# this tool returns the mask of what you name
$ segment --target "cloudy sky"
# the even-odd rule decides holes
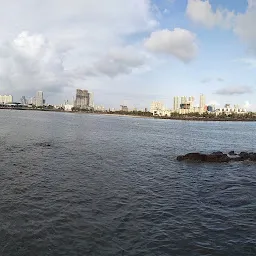
[[[66,99],[72,100],[76,88],[87,89],[94,92],[96,104],[108,107],[117,107],[121,104],[139,108],[148,107],[153,100],[163,101],[168,107],[172,107],[173,96],[191,95],[199,99],[200,93],[205,93],[207,103],[214,103],[222,105],[226,103],[237,104],[256,110],[256,99],[254,94],[256,89],[256,0],[117,0],[10,0],[6,1],[0,0],[0,94],[13,94],[15,100],[19,100],[22,95],[33,96],[37,90],[43,90],[48,103],[62,103]]]

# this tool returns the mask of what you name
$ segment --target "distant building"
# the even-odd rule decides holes
[[[28,105],[28,101],[25,96],[22,96],[20,100],[22,105]]]
[[[65,104],[64,106],[64,110],[67,111],[72,111],[73,105],[74,104]]]
[[[42,91],[38,91],[36,94],[35,100],[35,104],[37,107],[42,106],[44,105],[43,92]]]
[[[36,97],[31,97],[28,102],[28,104],[32,105],[36,105]]]
[[[94,93],[89,93],[89,106],[90,108],[94,108]]]
[[[191,109],[191,106],[189,102],[185,102],[187,103],[180,104],[180,109]]]
[[[171,110],[166,109],[163,104],[162,102],[155,101],[153,102],[152,103],[150,108],[150,112],[155,116],[170,116],[171,114]]]
[[[78,108],[84,109],[89,107],[90,103],[90,95],[88,91],[89,90],[85,90],[77,89],[76,92],[76,98],[74,104],[75,107]]]
[[[95,105],[94,110],[99,111],[105,111],[105,107],[103,106],[96,106]]]
[[[177,96],[175,96],[173,102],[173,111],[175,112],[179,110],[180,106],[179,97]]]
[[[0,95],[0,104],[5,104],[14,102],[13,101],[13,96],[11,95]]]
[[[192,96],[190,96],[188,100],[189,105],[190,103],[190,105],[191,110],[194,106],[195,98]]]
[[[215,110],[215,106],[211,105],[207,106],[207,111],[210,112],[214,112]]]
[[[200,105],[199,103],[200,112],[205,112],[206,101],[205,96],[206,95],[201,94],[200,97]]]
[[[128,112],[128,107],[124,105],[119,106],[121,107],[121,111],[124,112]]]
[[[181,104],[185,104],[187,101],[187,97],[186,96],[182,96],[181,99],[180,105]]]
[[[153,101],[150,108],[150,112],[154,115],[162,115],[160,114],[164,111],[164,107],[162,102],[154,101]]]

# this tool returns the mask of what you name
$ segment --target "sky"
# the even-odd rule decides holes
[[[207,104],[214,104],[221,107],[225,104],[237,104],[250,110],[256,110],[256,99],[254,94],[256,87],[256,29],[256,0],[107,0],[10,0],[6,1],[0,0],[0,94],[12,94],[17,102],[24,95],[28,98],[34,96],[37,90],[43,90],[47,103],[60,104],[67,100],[72,101],[76,88],[86,89],[94,93],[95,105],[103,105],[107,108],[117,108],[122,104],[138,108],[148,107],[153,100],[161,101],[169,108],[173,108],[173,96],[195,96],[198,104],[200,94],[205,94]]]

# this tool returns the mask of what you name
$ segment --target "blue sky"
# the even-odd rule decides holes
[[[0,94],[12,93],[17,101],[23,95],[30,97],[38,90],[44,91],[47,102],[59,104],[74,97],[76,88],[87,89],[95,93],[95,104],[103,105],[107,108],[118,108],[120,104],[126,104],[130,107],[142,108],[148,107],[153,100],[163,101],[168,108],[172,108],[174,96],[193,96],[198,100],[201,93],[205,94],[207,103],[214,103],[221,106],[227,103],[240,105],[256,111],[255,91],[256,47],[256,32],[253,27],[256,22],[256,0],[250,0],[139,0],[111,0],[107,1],[97,0],[75,0],[71,1],[49,0],[42,1],[23,0],[18,3],[14,0],[4,3],[0,11],[0,22],[5,25],[0,28]]]

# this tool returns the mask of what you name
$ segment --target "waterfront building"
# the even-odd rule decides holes
[[[78,108],[85,109],[89,107],[90,103],[90,95],[88,91],[89,90],[85,90],[77,89],[76,92],[76,98],[74,104],[75,107]]]
[[[43,92],[42,91],[38,91],[36,94],[35,100],[35,104],[37,107],[42,106],[44,105]]]
[[[153,115],[158,116],[170,116],[172,111],[165,108],[162,102],[155,101],[151,103],[150,111]]]
[[[164,107],[162,102],[154,101],[151,103],[150,112],[154,115],[162,115],[160,114],[164,111]]]
[[[95,106],[94,110],[95,109],[97,111],[105,111],[105,107],[103,106]]]
[[[180,101],[179,103],[180,98],[177,96],[175,96],[173,102],[173,111],[176,112],[179,110],[180,106]]]
[[[240,114],[242,115],[248,113],[246,109],[242,108],[238,108],[240,107],[237,105],[233,106],[235,107],[233,109],[230,104],[225,104],[224,108],[216,109],[215,113],[217,114],[215,115],[227,114],[225,115],[236,114]]]
[[[13,101],[13,96],[11,95],[0,95],[0,104],[5,104],[14,102]]]
[[[67,111],[72,111],[73,105],[74,104],[68,104],[68,103],[64,105],[64,110]]]

